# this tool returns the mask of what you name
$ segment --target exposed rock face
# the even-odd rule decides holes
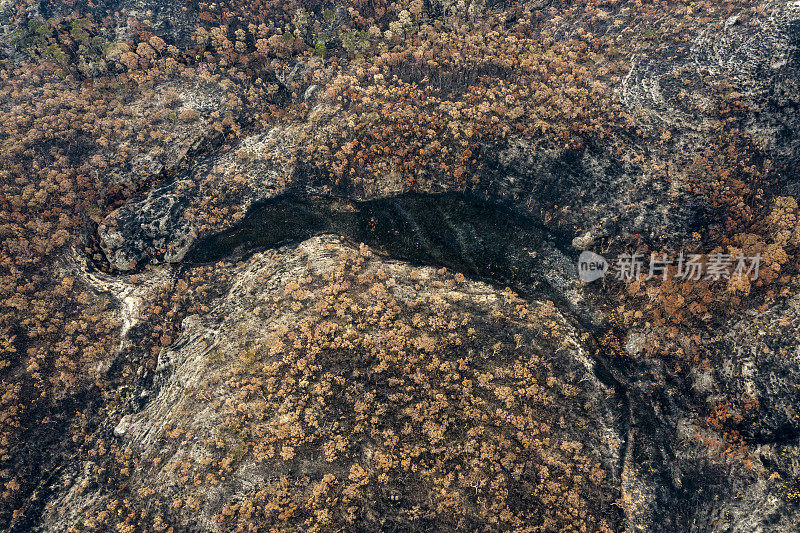
[[[522,278],[478,267],[475,276],[511,284],[533,296],[556,295],[562,307],[521,301],[490,286],[361,254],[333,237],[314,237],[298,246],[253,255],[218,271],[231,281],[223,297],[201,302],[208,311],[184,320],[179,338],[161,352],[152,395],[142,410],[128,413],[114,427],[114,436],[142,456],[129,481],[133,490],[163,489],[164,521],[224,531],[249,512],[272,524],[281,508],[287,528],[350,528],[358,520],[364,529],[457,529],[522,525],[552,531],[566,526],[599,530],[792,531],[799,522],[796,508],[798,375],[794,299],[754,318],[734,319],[706,343],[714,370],[693,370],[690,377],[676,375],[657,360],[613,361],[578,324],[603,324],[602,313],[588,308],[565,242],[581,250],[641,233],[680,246],[689,232],[701,230],[715,217],[707,198],[687,193],[686,182],[666,181],[646,167],[677,168],[688,164],[687,146],[696,154],[719,127],[707,92],[711,75],[730,100],[753,110],[743,127],[763,137],[778,163],[790,163],[797,154],[798,8],[777,1],[761,19],[757,34],[731,16],[717,32],[699,32],[686,54],[667,49],[632,58],[630,72],[610,89],[630,108],[642,133],[665,136],[658,150],[634,140],[625,156],[605,145],[568,148],[513,137],[499,154],[487,154],[487,180],[469,193],[527,218],[551,239],[528,249],[535,261],[520,260]],[[226,151],[207,147],[202,159],[185,157],[186,168],[139,202],[122,207],[100,226],[101,245],[114,268],[127,272],[148,264],[179,263],[219,234],[259,248],[330,231],[406,259],[469,270],[468,250],[462,247],[450,263],[428,230],[406,232],[420,243],[417,256],[363,229],[363,220],[397,216],[396,207],[352,203],[394,196],[405,189],[390,175],[369,189],[352,191],[320,182],[280,156],[298,133],[289,127],[252,135]],[[76,489],[95,475],[87,462],[69,490],[53,500],[73,513],[46,517],[50,528],[66,527],[106,505],[109,495]],[[649,328],[628,334],[626,353],[637,358],[647,343],[658,342],[664,330]],[[253,206],[282,199],[289,190],[301,204],[268,217],[253,214]],[[735,427],[741,443],[757,447],[748,459],[718,434]],[[472,230],[453,218],[437,226],[465,238]],[[508,380],[488,394],[481,391],[481,380],[494,373]],[[486,453],[504,456],[502,472],[483,468]],[[436,412],[416,412],[422,397],[441,402]],[[207,217],[209,190],[215,191],[220,217]],[[187,481],[213,475],[211,487],[187,488]],[[423,226],[422,213],[410,210],[408,228]],[[433,192],[460,190],[444,181],[426,186]],[[791,191],[797,175],[790,165],[783,186]],[[328,102],[313,97],[320,116],[330,112]],[[382,359],[384,352],[402,354],[391,365]],[[234,252],[235,243],[216,255],[215,260]],[[572,519],[560,514],[565,507],[577,510]],[[295,230],[279,230],[278,216]],[[208,472],[224,465],[221,479]],[[731,412],[715,411],[724,400]],[[290,506],[280,494],[294,494]]]
[[[340,72],[312,54],[288,66],[289,49],[303,40],[289,32],[258,40],[260,29],[200,34],[203,50],[237,75],[242,87],[201,68],[200,83],[173,81],[167,72],[125,111],[134,130],[137,116],[155,117],[148,142],[105,141],[93,164],[115,151],[134,154],[109,171],[105,184],[134,184],[142,175],[157,178],[142,194],[135,185],[102,216],[83,205],[98,247],[94,265],[75,249],[54,263],[71,276],[56,293],[62,297],[74,283],[92,290],[92,298],[116,305],[115,351],[90,370],[94,402],[70,422],[88,442],[70,447],[47,441],[64,463],[36,482],[24,513],[6,505],[13,531],[91,530],[152,531],[246,531],[253,523],[274,531],[764,531],[800,531],[800,301],[797,296],[800,214],[793,198],[770,211],[774,195],[800,196],[800,8],[796,1],[774,0],[743,8],[706,2],[682,2],[665,31],[676,39],[642,31],[625,68],[595,51],[561,70],[577,51],[518,51],[521,59],[540,62],[542,80],[579,77],[565,102],[543,82],[530,100],[498,89],[481,113],[490,117],[493,106],[540,113],[541,136],[522,136],[518,113],[496,137],[486,134],[468,148],[479,155],[468,170],[420,165],[418,183],[390,166],[373,181],[299,157],[335,149],[351,155],[350,130],[365,136],[378,115],[397,137],[357,164],[384,163],[421,125],[407,119],[409,107],[368,107],[393,71],[432,102],[425,119],[448,134],[472,136],[470,97],[449,99],[441,79],[463,74],[440,71],[438,84],[403,63],[428,61],[432,48],[392,54],[380,66],[364,67],[361,55],[340,50]],[[690,296],[691,283],[665,294],[662,284],[579,282],[574,261],[583,249],[611,258],[616,251],[676,251],[710,242],[715,251],[743,250],[749,241],[764,258],[770,282]],[[195,7],[149,0],[122,3],[132,16],[152,10],[149,30],[180,45],[190,41]],[[593,21],[557,18],[555,36],[567,43],[591,29],[625,43],[630,6],[610,1]],[[292,97],[297,105],[287,117],[234,121],[247,104],[234,98],[256,86],[274,85],[272,107]],[[607,126],[588,111],[559,131],[576,105],[596,106],[610,101],[621,118]],[[685,321],[643,312],[669,298],[671,313],[708,304]],[[552,1],[537,1],[517,35],[532,31]],[[351,13],[340,6],[326,13],[325,29],[338,32]],[[121,72],[126,43],[114,43],[100,54]],[[432,133],[424,152],[433,159],[461,143],[445,146]],[[341,96],[363,80],[374,81],[345,106]],[[35,352],[13,334],[9,343],[16,353]],[[453,6],[424,1],[433,18]],[[116,29],[119,39],[134,39],[126,20]],[[717,316],[709,310],[716,298],[731,305]],[[145,48],[141,60],[167,57]],[[607,73],[590,77],[596,59]],[[234,46],[252,55],[231,59]],[[450,91],[469,93],[466,80]],[[184,59],[192,70],[202,54]],[[500,25],[518,23],[504,12]],[[22,200],[38,194],[26,185]],[[470,17],[485,4],[473,1]],[[30,446],[34,458],[49,453]]]
[[[743,428],[750,438],[757,442],[781,444],[796,443],[800,435],[800,415],[796,401],[800,393],[800,313],[800,298],[794,297],[762,314],[736,321],[725,334],[720,336],[718,352],[727,356],[717,372],[720,390],[718,392],[730,397],[759,403],[759,417],[747,423]]]
[[[194,296],[197,312],[182,321],[179,336],[160,352],[152,384],[141,393],[147,396],[108,428],[131,457],[126,477],[130,490],[145,494],[159,486],[156,526],[168,523],[221,532],[253,518],[288,529],[363,528],[437,529],[538,527],[547,532],[589,524],[590,531],[748,531],[771,523],[774,531],[791,531],[800,518],[792,501],[798,473],[796,335],[786,335],[797,323],[796,297],[755,318],[735,321],[708,342],[713,368],[693,371],[684,381],[658,360],[616,360],[571,318],[576,310],[518,296],[448,271],[390,261],[326,235],[215,267],[211,282],[219,297]],[[115,499],[103,490],[103,470],[90,458],[61,476],[65,490],[52,496],[52,505],[69,511],[47,515],[44,529],[63,529],[95,517]],[[625,349],[633,356],[660,335],[656,329],[630,333]],[[745,456],[736,439],[718,437],[733,422],[754,452]],[[767,355],[766,364],[752,365],[752,353]],[[557,264],[543,247],[544,264]],[[499,470],[489,458],[501,457]],[[717,412],[721,400],[729,411]]]
[[[785,176],[779,186],[791,195],[797,192],[796,157],[800,127],[797,102],[800,62],[797,57],[800,9],[777,1],[770,13],[759,18],[760,31],[741,30],[735,17],[723,24],[723,34],[699,34],[690,52],[677,61],[668,49],[633,59],[631,71],[614,87],[609,87],[634,114],[639,133],[663,136],[655,148],[650,140],[632,139],[630,145],[566,147],[511,136],[504,150],[486,154],[485,180],[476,186],[451,183],[445,175],[422,188],[430,192],[465,191],[533,217],[553,231],[593,236],[590,243],[602,240],[615,242],[637,233],[656,239],[667,237],[671,246],[680,246],[688,234],[720,222],[720,215],[706,197],[689,193],[693,156],[705,150],[722,123],[710,107],[709,84],[726,94],[732,105],[750,110],[741,126],[748,136],[762,140],[764,150],[774,158],[773,166]],[[178,263],[196,239],[230,228],[253,204],[274,198],[289,189],[312,194],[331,194],[366,200],[396,195],[408,189],[390,173],[368,188],[355,189],[318,180],[293,161],[283,159],[291,147],[303,142],[296,138],[307,124],[256,133],[223,151],[211,152],[199,160],[190,153],[179,159],[190,169],[168,174],[169,184],[150,192],[147,198],[124,207],[110,216],[100,228],[101,243],[114,268],[125,271],[151,264]],[[315,102],[309,123],[323,121],[331,114],[329,102]],[[666,172],[681,174],[681,179],[663,179]]]
[[[187,169],[167,167],[163,169],[171,179],[167,184],[151,191],[145,199],[120,208],[99,226],[100,243],[110,263],[119,270],[128,271],[153,263],[178,263],[197,238],[229,226],[243,215],[254,202],[266,200],[286,190],[284,168],[276,168],[264,153],[267,145],[280,151],[281,137],[287,134],[277,128],[271,132],[243,140],[237,150],[199,158],[193,157],[198,153],[213,151],[213,142],[202,138],[192,150],[179,155],[179,160]],[[210,201],[222,206],[219,219],[199,216]],[[220,176],[210,172],[215,165],[224,169]]]
[[[697,375],[693,391],[709,406],[722,404],[724,413],[717,407],[719,423],[730,420],[741,434],[742,441],[754,445],[755,459],[728,480],[728,490],[741,494],[740,498],[726,499],[705,503],[698,509],[698,529],[712,531],[743,531],[763,529],[770,531],[790,531],[798,527],[799,520],[797,508],[800,447],[800,418],[797,411],[800,394],[800,373],[798,369],[798,297],[794,297],[762,314],[751,312],[747,318],[735,320],[715,338],[710,350],[717,359],[713,367]]]
[[[204,302],[208,311],[184,319],[179,337],[160,353],[153,395],[142,410],[123,416],[113,433],[135,456],[129,482],[132,491],[158,490],[164,521],[206,531],[227,530],[254,513],[266,524],[281,524],[281,530],[506,528],[523,526],[544,529],[611,531],[620,529],[622,516],[615,503],[619,498],[627,432],[624,394],[600,378],[587,345],[587,334],[569,322],[551,302],[530,302],[443,270],[377,259],[367,248],[352,249],[326,235],[274,252],[258,253],[238,264],[227,264],[214,275],[231,281],[221,298]],[[112,496],[86,488],[97,477],[96,465],[85,463],[67,491],[52,503],[69,511],[47,517],[50,529],[65,529],[107,506]],[[288,502],[280,494],[293,493]]]

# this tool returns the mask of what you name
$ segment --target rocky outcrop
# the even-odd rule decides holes
[[[795,347],[796,298],[737,321],[706,342],[714,364],[682,376],[657,359],[640,358],[643,346],[660,338],[658,328],[630,333],[624,347],[632,359],[621,360],[594,338],[599,329],[580,325],[582,315],[561,298],[558,304],[540,299],[546,292],[531,291],[529,300],[450,271],[383,259],[364,245],[356,249],[337,237],[325,235],[270,251],[249,253],[216,263],[211,283],[218,286],[217,297],[194,296],[197,312],[182,320],[179,336],[160,351],[154,376],[129,409],[118,413],[108,430],[133,459],[123,460],[127,488],[156,502],[155,524],[191,524],[203,531],[227,530],[255,516],[286,529],[349,528],[359,519],[366,529],[449,529],[508,526],[497,515],[518,524],[552,530],[586,521],[592,531],[652,530],[745,531],[771,523],[776,531],[790,531],[796,524],[797,433]],[[103,488],[103,462],[91,458],[64,474],[50,504],[66,512],[47,514],[44,529],[63,529],[95,518],[116,499]],[[135,293],[140,300],[160,286],[143,273]],[[199,267],[188,266],[172,283],[181,286]],[[537,250],[545,266],[555,260],[545,246]],[[124,336],[137,335],[135,322],[124,330]],[[384,246],[382,250],[402,255],[402,248]],[[501,468],[491,467],[488,458],[500,458]]]
[[[618,2],[566,19],[556,13],[571,2],[535,2],[526,15],[503,13],[486,28],[514,28],[515,35],[434,33],[449,5],[424,2],[429,40],[464,39],[448,50],[481,45],[500,50],[474,73],[460,57],[433,81],[426,71],[440,49],[399,47],[414,40],[410,11],[376,31],[347,33],[352,13],[339,7],[319,14],[315,30],[306,11],[291,12],[293,32],[265,25],[199,33],[193,51],[155,53],[149,33],[169,37],[171,47],[188,43],[193,12],[167,2],[126,2],[131,17],[152,10],[140,56],[118,41],[98,53],[131,79],[153,58],[164,67],[123,111],[131,134],[102,142],[79,173],[107,171],[86,199],[74,202],[92,228],[93,264],[76,249],[52,262],[63,274],[55,297],[71,298],[72,285],[88,288],[73,300],[116,305],[113,350],[80,375],[88,392],[58,420],[75,444],[61,446],[53,433],[42,447],[20,445],[27,464],[65,459],[12,498],[30,502],[5,506],[13,530],[62,530],[231,531],[261,528],[284,531],[795,531],[800,528],[799,307],[797,295],[797,203],[787,198],[773,208],[772,196],[799,194],[800,6],[784,0],[745,5],[680,2],[659,32],[624,26],[662,20]],[[580,251],[678,250],[707,244],[715,250],[738,250],[742,243],[771,256],[769,282],[708,291],[709,285],[684,286],[578,280],[574,261]],[[8,340],[20,369],[37,376],[37,388],[74,378],[42,374],[34,352],[16,333]],[[322,21],[343,45],[332,59],[321,39],[293,65],[295,51],[321,36]],[[547,16],[555,21],[541,36],[551,47],[502,48],[534,31]],[[537,90],[528,93],[527,78],[490,80],[518,55]],[[20,177],[21,194],[7,204],[17,210],[39,193]],[[228,20],[228,7],[202,4],[206,20]],[[632,55],[601,49],[591,32],[603,34]],[[472,2],[464,27],[497,3]],[[127,20],[118,24],[116,40],[136,40]],[[50,363],[75,365],[77,348],[64,346],[67,355]],[[108,189],[108,215],[89,205]],[[34,298],[12,302],[45,315]],[[404,175],[396,169],[405,156],[417,158]],[[87,338],[79,316],[65,326]],[[20,292],[36,293],[18,268]],[[79,158],[82,144],[70,139],[68,156]],[[417,123],[415,98],[429,108]],[[64,188],[54,172],[50,194]],[[8,495],[20,485],[8,474]],[[521,122],[526,109],[539,118]]]
[[[134,454],[127,487],[156,498],[159,520],[206,531],[228,530],[249,516],[285,530],[469,528],[504,529],[513,524],[549,530],[564,528],[618,531],[622,520],[618,506],[628,430],[624,391],[614,389],[612,379],[601,377],[584,332],[549,302],[529,301],[448,271],[380,259],[367,248],[353,249],[335,237],[321,236],[292,247],[255,254],[244,262],[225,264],[214,276],[231,280],[223,297],[202,303],[207,311],[184,318],[179,337],[159,354],[152,395],[142,410],[126,414],[113,428],[120,445]],[[114,497],[95,487],[99,465],[90,460],[62,481],[68,487],[51,504],[68,512],[48,515],[47,529],[66,529],[104,510]]]
[[[130,271],[150,264],[179,263],[196,239],[227,228],[242,217],[253,203],[271,198],[286,190],[285,173],[291,171],[271,164],[269,150],[281,150],[280,143],[285,133],[277,129],[262,135],[257,135],[243,140],[235,151],[227,151],[220,155],[213,155],[213,144],[205,147],[204,152],[212,152],[210,156],[200,157],[202,144],[181,156],[180,161],[189,168],[182,170],[165,169],[169,178],[168,183],[149,192],[146,198],[124,206],[108,217],[98,228],[100,244],[112,266],[121,271]],[[218,209],[210,214],[208,205]]]

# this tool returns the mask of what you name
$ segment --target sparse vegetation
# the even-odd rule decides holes
[[[154,22],[160,13],[111,12],[96,3],[16,0],[7,15],[14,28],[0,49],[0,524],[22,528],[39,513],[61,458],[80,457],[91,471],[87,486],[102,492],[104,508],[86,508],[74,522],[87,530],[166,531],[205,505],[207,492],[247,461],[276,474],[269,484],[221,504],[216,527],[232,531],[382,527],[376,516],[393,513],[399,522],[454,530],[601,531],[614,529],[607,475],[579,441],[553,429],[561,398],[575,398],[578,385],[555,373],[545,353],[557,353],[565,325],[541,308],[509,297],[492,318],[509,327],[490,358],[475,335],[487,335],[446,303],[399,299],[366,253],[341,258],[336,279],[302,278],[254,314],[303,316],[289,327],[234,354],[211,353],[208,363],[228,368],[214,376],[224,396],[190,388],[184,396],[211,401],[226,419],[198,445],[198,428],[173,426],[159,436],[173,452],[166,489],[138,484],[143,472],[161,472],[115,438],[108,421],[129,411],[188,317],[210,315],[209,302],[231,287],[224,264],[195,268],[148,289],[133,347],[120,351],[121,305],[78,273],[118,274],[98,245],[95,228],[119,224],[116,210],[179,178],[205,191],[179,206],[201,235],[226,229],[243,214],[231,205],[254,194],[244,165],[257,160],[269,166],[274,186],[365,197],[404,191],[466,190],[490,196],[503,178],[496,155],[517,139],[570,158],[598,145],[621,165],[669,188],[674,205],[694,200],[712,213],[701,233],[676,244],[674,235],[626,235],[606,239],[609,249],[663,253],[685,245],[688,250],[764,256],[761,278],[751,283],[711,280],[682,283],[658,280],[611,283],[590,296],[610,319],[600,347],[617,358],[631,358],[623,333],[647,328],[650,334],[640,354],[683,376],[715,364],[705,342],[716,324],[744,306],[764,310],[796,292],[800,239],[797,199],[775,185],[796,171],[791,162],[772,157],[772,146],[748,122],[773,95],[749,89],[729,66],[706,72],[674,71],[661,80],[674,100],[663,114],[683,112],[707,124],[695,149],[687,148],[683,123],[650,119],[620,96],[638,57],[688,57],[700,29],[712,35],[731,24],[758,27],[767,5],[740,0],[491,2],[357,0],[349,3],[229,0],[179,7],[187,20],[170,32]],[[752,397],[737,403],[715,402],[697,415],[698,440],[714,460],[740,461],[752,450],[742,423],[755,417]],[[563,213],[574,206],[554,206],[535,214],[548,229],[578,233]],[[291,132],[291,143],[269,139],[255,149],[239,143],[275,127]],[[217,150],[242,154],[237,165],[191,165]],[[189,443],[205,450],[201,459],[179,455]],[[437,284],[436,290],[466,281],[462,277]],[[797,487],[787,481],[789,499],[797,501]],[[163,259],[169,244],[149,252]],[[138,287],[135,275],[126,273],[124,283]],[[312,457],[317,470],[299,472]],[[147,264],[130,267],[147,275]]]

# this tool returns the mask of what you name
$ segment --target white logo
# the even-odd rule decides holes
[[[578,271],[580,279],[588,283],[604,277],[608,269],[608,263],[605,258],[590,251],[583,251],[580,255],[578,261]]]
[[[610,268],[606,258],[590,251],[583,251],[578,258],[578,273],[581,280],[588,283],[604,277],[610,269],[616,280],[635,281],[641,277],[648,281],[655,278],[659,278],[665,281],[669,278],[680,280],[696,280],[704,279],[715,281],[735,279],[740,280],[747,278],[751,281],[758,280],[761,258],[760,252],[753,256],[746,256],[742,253],[735,255],[723,253],[705,254],[690,253],[685,254],[681,251],[677,256],[671,259],[664,253],[659,254],[651,253],[649,259],[644,253],[621,253]]]

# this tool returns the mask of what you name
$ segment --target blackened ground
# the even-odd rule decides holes
[[[563,251],[568,251],[567,238],[544,229],[535,220],[520,215],[502,206],[493,205],[462,194],[447,193],[437,195],[407,194],[391,198],[360,202],[330,198],[305,198],[289,195],[267,201],[251,209],[242,222],[230,230],[198,241],[185,256],[183,264],[187,266],[230,258],[240,258],[256,251],[306,239],[316,234],[335,233],[355,243],[365,243],[378,252],[393,258],[412,263],[446,267],[472,277],[521,288],[537,287],[544,279],[544,265],[538,253],[545,242]]]

